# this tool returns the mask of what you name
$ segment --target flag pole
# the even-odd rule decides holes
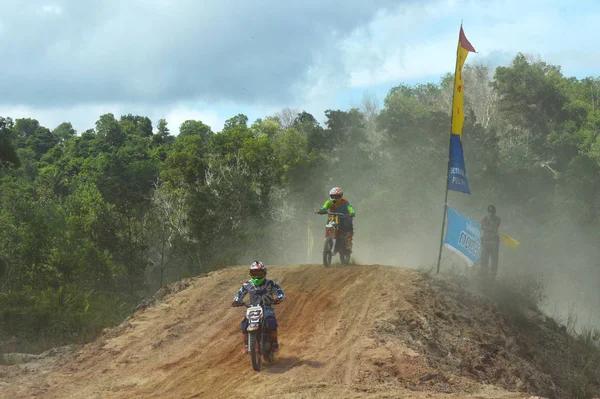
[[[441,258],[443,246],[445,225],[446,225],[447,210],[448,190],[448,181],[450,170],[451,143],[452,135],[452,122],[454,109],[455,93],[456,83],[457,79],[456,68],[455,66],[454,83],[452,90],[453,95],[452,98],[452,107],[450,119],[450,123],[451,127],[450,132],[448,158],[446,177],[445,184],[445,193],[443,215],[443,220],[442,224],[438,257],[437,264],[437,269],[436,274],[439,274]],[[462,19],[459,32],[459,38],[457,46],[456,62],[458,62],[458,53],[460,45],[460,32],[462,29]]]

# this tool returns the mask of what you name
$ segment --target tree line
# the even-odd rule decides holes
[[[307,112],[287,109],[251,123],[242,113],[229,119],[219,133],[200,121],[186,120],[174,136],[164,118],[155,124],[146,116],[101,114],[94,127],[79,134],[68,121],[51,130],[34,119],[0,117],[0,338],[14,336],[50,344],[90,339],[104,327],[120,322],[140,300],[166,283],[258,257],[270,263],[297,263],[306,261],[307,230],[314,233],[317,256],[323,227],[311,212],[325,200],[330,186],[342,186],[357,210],[356,255],[374,259],[423,262],[436,259],[447,160],[453,75],[447,74],[438,84],[398,85],[390,90],[381,106],[367,96],[359,108],[326,111],[323,125]],[[588,281],[600,279],[596,246],[600,236],[600,78],[578,79],[564,76],[559,67],[518,54],[510,65],[493,70],[483,65],[466,65],[464,71],[466,110],[463,141],[468,178],[474,195],[457,195],[451,200],[460,210],[478,220],[489,203],[496,203],[505,228],[523,243],[520,251],[506,255],[500,262],[506,273],[526,270],[555,277],[577,275],[570,281],[585,295],[580,299],[592,306],[600,306],[600,298]]]

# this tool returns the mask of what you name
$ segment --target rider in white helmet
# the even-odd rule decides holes
[[[234,298],[232,305],[234,307],[239,306],[246,294],[250,294],[250,305],[262,304],[266,320],[270,333],[272,348],[273,352],[278,352],[277,329],[277,323],[274,310],[272,305],[279,303],[284,300],[285,294],[279,285],[274,281],[266,278],[267,268],[265,264],[259,261],[254,261],[250,267],[250,279],[243,284]],[[243,353],[248,353],[247,327],[248,321],[245,316],[241,323],[241,330],[243,335],[244,343]]]
[[[326,201],[322,208],[315,213],[324,214],[328,212],[332,212],[346,214],[351,216],[355,216],[355,210],[350,202],[343,198],[343,190],[339,187],[335,187],[330,190],[330,199]],[[340,218],[341,230],[346,233],[346,249],[351,252],[353,247],[352,238],[353,240],[353,219],[350,217]]]

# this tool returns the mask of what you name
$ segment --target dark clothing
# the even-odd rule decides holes
[[[250,294],[250,303],[253,305],[262,304],[265,317],[269,328],[273,331],[277,331],[277,323],[275,313],[273,307],[273,303],[275,299],[282,301],[285,297],[285,295],[279,284],[272,280],[267,278],[265,278],[264,282],[256,287],[251,279],[244,283],[233,300],[238,303],[242,302],[246,294]],[[249,321],[244,317],[240,326],[244,334]]]
[[[274,314],[269,314],[271,315],[266,315],[265,318],[266,323],[265,324],[267,329],[271,331],[276,331],[278,325]],[[248,318],[244,317],[240,325],[242,333],[245,333],[249,323]]]
[[[266,278],[259,286],[255,286],[251,279],[245,282],[239,290],[237,294],[234,298],[234,301],[239,303],[242,302],[246,294],[250,294],[250,305],[256,305],[261,304],[266,311],[273,308],[273,303],[276,299],[280,301],[284,300],[285,294],[279,285],[273,280]]]
[[[501,221],[499,217],[495,215],[486,215],[480,222],[482,234],[481,240],[482,248],[480,263],[481,269],[481,273],[484,277],[490,275],[490,270],[487,269],[491,258],[491,276],[496,277],[498,268],[499,250],[500,235],[499,234],[499,228]]]
[[[482,242],[482,250],[480,263],[481,265],[481,272],[483,276],[491,275],[491,277],[496,277],[497,273],[499,256],[499,241],[490,241],[488,242]],[[488,268],[488,262],[491,257],[491,273],[489,273]]]
[[[495,215],[486,215],[481,221],[481,230],[483,234],[481,239],[482,243],[485,242],[493,242],[491,241],[499,242],[500,238],[499,233],[499,228],[501,221],[499,217]]]

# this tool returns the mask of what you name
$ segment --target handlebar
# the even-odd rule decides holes
[[[245,302],[238,302],[238,307],[244,307],[248,308],[252,306],[257,306],[255,305],[251,305]],[[275,301],[271,304],[274,305],[276,305],[281,303],[281,301]],[[262,307],[264,307],[265,306],[262,302],[258,304]]]
[[[355,217],[355,214],[347,214],[331,212],[332,213],[324,213],[321,215],[325,215],[330,216],[332,215],[337,216],[351,218]]]

